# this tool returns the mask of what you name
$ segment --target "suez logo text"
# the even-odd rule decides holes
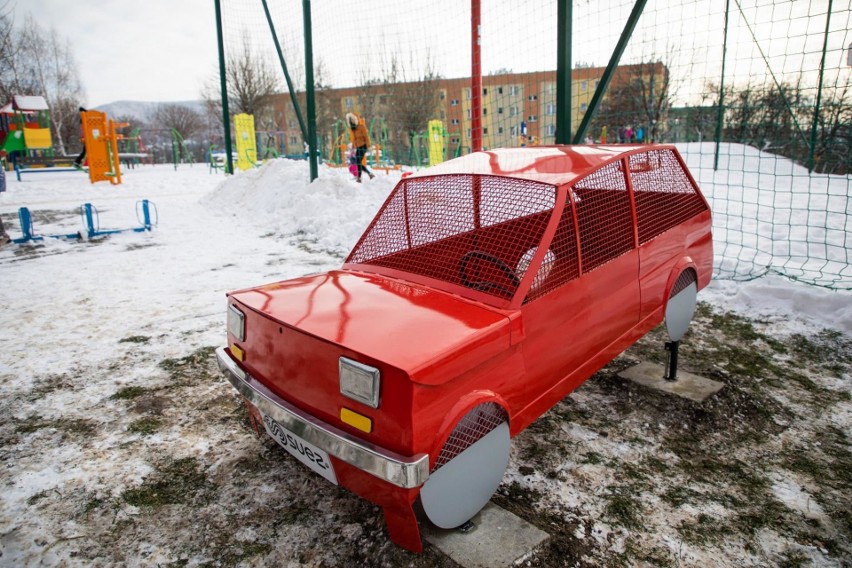
[[[329,469],[330,466],[323,460],[322,456],[316,454],[285,430],[278,424],[267,416],[263,416],[263,419],[270,432],[278,439],[285,442],[288,446],[301,454],[323,469]]]

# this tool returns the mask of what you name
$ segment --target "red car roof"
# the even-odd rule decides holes
[[[564,146],[542,146],[515,148],[503,148],[472,153],[414,173],[410,178],[449,174],[470,174],[493,175],[537,181],[558,186],[575,181],[601,166],[624,155],[643,150],[659,149],[670,146],[614,145],[566,145]]]

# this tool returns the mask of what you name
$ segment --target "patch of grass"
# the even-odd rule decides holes
[[[128,427],[129,432],[145,435],[149,435],[159,430],[163,423],[158,419],[154,417],[143,417],[131,423]]]
[[[127,490],[122,493],[122,499],[130,505],[141,507],[155,507],[171,504],[196,503],[207,503],[215,492],[216,486],[209,481],[195,458],[190,457],[171,461],[159,467],[156,472],[147,478],[139,487]]]
[[[610,487],[610,492],[605,498],[607,502],[605,509],[605,515],[623,527],[630,529],[637,529],[641,527],[641,517],[643,508],[641,504],[637,499],[622,488],[614,488]]]
[[[128,387],[123,387],[110,397],[111,400],[131,400],[140,397],[151,390],[140,386],[126,386]]]
[[[148,336],[137,335],[133,335],[135,336],[130,336],[120,339],[118,343],[132,343],[141,344],[148,343],[152,338]]]
[[[694,521],[690,520],[684,520],[675,528],[683,541],[689,544],[703,546],[709,543],[717,544],[723,541],[725,537],[729,536],[733,533],[725,520],[702,513]]]
[[[42,490],[30,496],[27,500],[27,504],[31,506],[37,503],[48,495],[48,490]]]
[[[37,416],[31,416],[15,425],[15,432],[19,434],[29,434],[44,429],[55,429],[63,433],[63,438],[68,434],[91,435],[96,429],[95,423],[88,420],[78,419],[61,418],[50,420],[44,420]]]
[[[215,347],[207,346],[198,349],[192,353],[182,358],[169,358],[165,359],[159,363],[159,367],[168,372],[171,379],[178,381],[182,379],[191,381],[197,379],[211,378],[218,375],[215,368],[214,359]]]

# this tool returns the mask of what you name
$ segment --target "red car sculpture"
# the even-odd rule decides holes
[[[340,269],[233,292],[228,295],[228,346],[216,350],[222,372],[245,399],[252,420],[313,471],[382,507],[391,539],[413,552],[423,550],[414,506],[418,498],[427,519],[442,529],[463,525],[486,504],[501,481],[509,460],[510,439],[664,319],[673,340],[679,339],[692,319],[697,291],[710,282],[712,266],[711,211],[675,147],[666,145],[640,146],[564,146],[504,149],[473,153],[401,179]]]

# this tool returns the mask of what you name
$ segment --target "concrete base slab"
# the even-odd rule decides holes
[[[664,378],[665,368],[661,365],[645,362],[629,368],[618,375],[623,378],[645,386],[670,393],[698,402],[703,401],[723,388],[723,383],[678,370],[677,381],[669,381]]]
[[[457,529],[446,530],[435,527],[426,521],[421,524],[422,537],[465,568],[499,568],[512,566],[516,561],[527,555],[536,547],[548,539],[549,535],[511,513],[490,502],[471,520],[474,526],[469,532],[464,533]]]

